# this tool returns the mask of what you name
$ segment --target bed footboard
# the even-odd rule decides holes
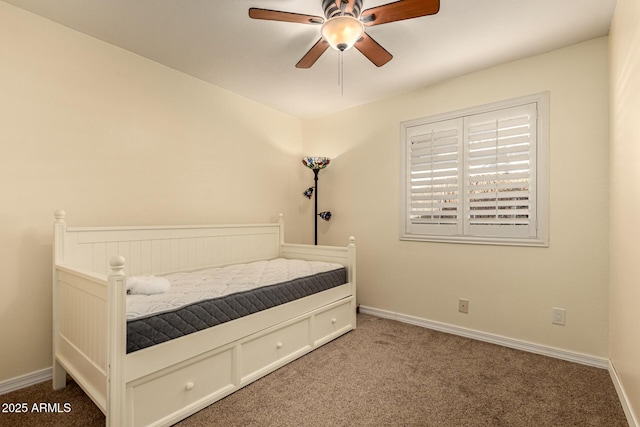
[[[126,425],[124,414],[125,379],[124,381],[126,349],[126,277],[123,272],[125,259],[118,256],[112,259],[110,263],[112,271],[108,278],[58,265],[54,266],[54,316],[53,387],[57,390],[66,386],[66,375],[68,372],[107,417],[107,425],[120,426]]]
[[[54,266],[53,297],[54,301],[53,312],[54,317],[53,344],[53,383],[55,390],[66,386],[66,374],[68,371],[102,411],[106,412],[107,402],[106,392],[107,388],[107,279],[87,273],[83,273],[59,266]]]

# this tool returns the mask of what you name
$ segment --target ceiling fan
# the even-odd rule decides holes
[[[365,32],[364,27],[368,27],[397,21],[431,15],[438,13],[440,5],[440,0],[401,0],[375,7],[362,11],[362,0],[322,0],[322,5],[325,17],[256,8],[249,8],[249,16],[254,19],[268,20],[317,25],[321,25],[321,37],[296,65],[296,68],[310,68],[330,46],[337,50],[342,51],[355,47],[374,64],[379,67],[392,60],[392,55]]]

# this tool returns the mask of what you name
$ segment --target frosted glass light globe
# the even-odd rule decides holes
[[[364,25],[356,18],[349,16],[338,16],[328,20],[322,25],[321,32],[322,36],[329,44],[333,48],[340,51],[346,50],[352,47],[362,36],[364,32]]]

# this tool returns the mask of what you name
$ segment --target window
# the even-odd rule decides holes
[[[415,240],[548,246],[548,191],[547,186],[548,94],[539,94],[518,99],[401,123],[401,240]]]

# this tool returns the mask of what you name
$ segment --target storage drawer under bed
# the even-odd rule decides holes
[[[258,377],[266,371],[272,370],[290,360],[294,359],[300,355],[306,353],[311,349],[310,334],[310,318],[306,318],[296,322],[267,333],[266,334],[242,343],[241,346],[241,383],[249,382]]]
[[[172,415],[178,411],[186,411],[194,412],[206,406],[206,401],[217,395],[226,394],[234,389],[234,356],[235,348],[231,347],[223,351],[197,359],[185,365],[163,371],[161,375],[154,375],[141,381],[137,381],[127,388],[127,396],[132,405],[128,405],[129,412],[128,416],[134,426],[146,426]]]
[[[330,308],[315,315],[313,325],[313,344],[315,348],[337,337],[354,328],[354,318],[352,302],[352,297],[344,301],[332,305]]]

